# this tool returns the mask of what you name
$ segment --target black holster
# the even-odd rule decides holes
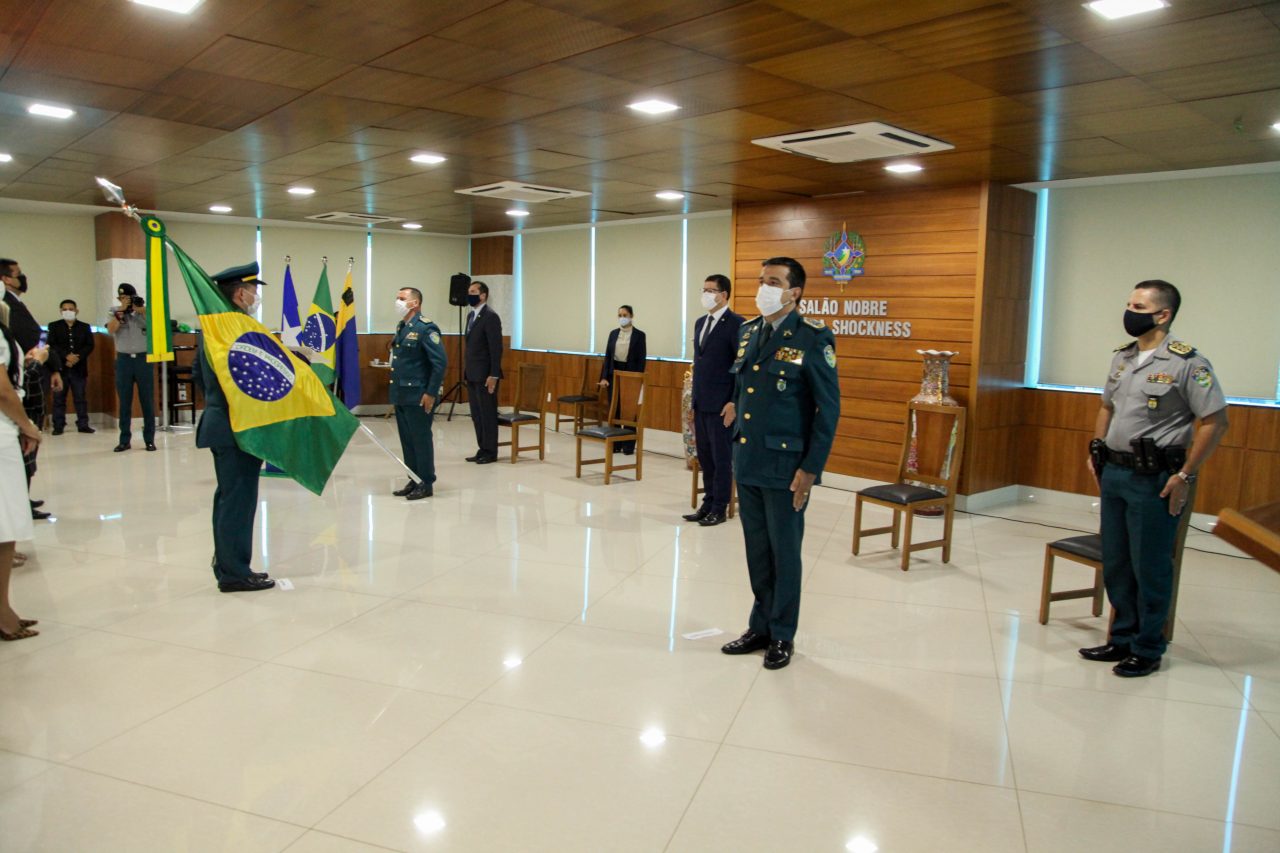
[[[1103,469],[1107,461],[1107,451],[1105,440],[1100,438],[1096,438],[1090,441],[1089,450],[1093,468],[1096,476],[1101,478]]]

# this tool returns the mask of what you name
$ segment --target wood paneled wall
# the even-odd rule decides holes
[[[1034,195],[996,185],[978,184],[944,189],[882,193],[792,203],[740,206],[735,213],[735,310],[748,316],[757,314],[753,299],[761,262],[771,256],[788,255],[802,262],[809,276],[804,298],[888,300],[888,320],[911,322],[911,338],[836,336],[843,405],[837,439],[828,468],[835,472],[883,480],[894,479],[903,435],[905,404],[919,389],[923,366],[917,349],[959,350],[951,365],[951,392],[977,425],[971,431],[960,491],[971,492],[970,477],[987,488],[1014,483],[1010,466],[972,467],[973,457],[985,457],[984,448],[1001,440],[1011,427],[1010,416],[996,410],[1011,406],[1003,390],[1006,378],[1020,368],[1023,346],[1017,347],[1016,327],[1025,325],[1026,287],[1030,274],[1030,240],[1034,224]],[[826,240],[844,227],[863,236],[867,251],[865,274],[842,287],[821,273]],[[979,408],[989,398],[992,415],[983,419]]]
[[[479,279],[486,275],[511,275],[514,271],[514,238],[510,236],[495,236],[471,239],[471,275]]]

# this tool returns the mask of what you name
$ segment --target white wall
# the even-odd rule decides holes
[[[98,299],[94,290],[96,254],[93,217],[89,215],[35,215],[24,213],[0,212],[0,256],[17,260],[28,277],[30,289],[24,301],[38,321],[45,324],[57,318],[59,302],[68,298],[77,301],[85,321],[102,325],[103,319],[97,316]]]
[[[423,314],[446,332],[458,331],[458,310],[448,302],[449,279],[454,273],[470,271],[469,239],[463,238],[409,233],[401,229],[401,233],[373,231],[373,258],[372,331],[393,331],[397,320],[392,308],[397,290],[403,287],[417,287],[423,294]],[[360,330],[365,331],[363,317],[365,310],[362,294],[357,293],[357,309],[361,319]]]
[[[1195,346],[1209,358],[1228,396],[1275,399],[1280,358],[1280,173],[1053,189],[1049,191],[1040,382],[1094,387],[1102,385],[1113,348],[1128,341],[1121,324],[1125,302],[1134,284],[1144,279],[1164,279],[1179,287],[1184,302],[1172,335]]]

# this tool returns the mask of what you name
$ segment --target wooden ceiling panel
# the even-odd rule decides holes
[[[787,53],[750,64],[752,68],[821,89],[844,90],[860,84],[893,78],[905,77],[920,70],[919,62],[894,51],[883,48],[863,39],[848,39],[806,50]]]
[[[140,100],[128,111],[132,114],[226,131],[236,130],[261,117],[261,113],[245,110],[235,106],[175,95],[154,94]]]
[[[881,107],[891,112],[903,112],[993,97],[996,92],[960,76],[946,72],[934,71],[899,79],[859,85],[846,90],[848,94],[868,103]]]
[[[265,83],[308,90],[319,87],[349,71],[353,66],[345,61],[228,36],[224,36],[188,63],[187,68]]]
[[[372,143],[393,144],[389,142],[380,142],[375,138],[378,133],[395,134],[395,138],[405,141],[407,147],[425,147],[429,152],[440,142],[456,137],[472,134],[498,123],[498,120],[437,110],[417,109],[382,118],[358,132]]]
[[[1163,8],[1147,14],[1139,14],[1124,18],[1109,20],[1084,7],[1084,3],[1064,2],[1057,0],[1008,0],[1009,4],[1040,21],[1045,25],[1077,42],[1088,42],[1094,39],[1120,34],[1134,33],[1184,21],[1203,19],[1257,5],[1256,0],[1196,0],[1192,2],[1171,2]]]
[[[582,136],[595,136],[632,129],[644,125],[644,118],[630,111],[623,113],[615,111],[606,111],[576,107],[572,107],[533,117],[526,122],[526,126],[563,134],[570,134]]]
[[[699,0],[695,4],[684,0],[532,0],[538,5],[557,10],[566,14],[594,21],[636,33],[646,33],[718,11],[739,4],[743,0]]]
[[[751,105],[748,112],[774,118],[791,126],[782,132],[838,126],[872,120],[879,120],[885,117],[885,109],[845,95],[829,92],[811,92],[813,93],[762,102]]]
[[[652,33],[654,38],[738,63],[751,63],[790,53],[837,43],[846,40],[847,34],[812,20],[777,8],[765,2],[751,2],[714,13]]]
[[[436,110],[504,121],[516,121],[556,110],[560,105],[553,101],[513,93],[483,86],[475,86],[447,96],[431,98],[427,105]]]
[[[256,117],[264,115],[293,101],[306,94],[306,90],[185,68],[169,76],[155,87],[154,92],[191,100],[235,107]]]
[[[1127,110],[1123,110],[1079,116],[1077,120],[1084,127],[1100,135],[1113,136],[1129,133],[1136,133],[1183,129],[1206,128],[1210,126],[1211,121],[1194,110],[1181,105],[1170,104]]]
[[[1098,38],[1085,43],[1090,49],[1132,74],[1141,75],[1181,67],[1190,63],[1203,64],[1280,51],[1280,30],[1257,9],[1245,10]]]
[[[122,112],[147,94],[142,90],[91,82],[14,68],[10,68],[0,80],[0,92],[23,96],[29,101],[40,100],[77,106],[85,106],[109,112]]]
[[[494,81],[490,84],[493,88],[530,97],[567,104],[575,104],[616,98],[634,92],[634,85],[626,81],[566,65],[549,64]]]
[[[970,11],[961,12],[868,36],[867,40],[939,68],[988,61],[1017,54],[1047,49],[1068,43],[1066,38],[1007,6],[993,5]]]
[[[224,31],[266,4],[269,0],[232,0],[206,4],[198,13],[176,21],[172,13],[116,0],[56,0],[49,3],[32,35],[32,42],[113,54],[120,53],[119,47],[131,45],[146,47],[136,55],[166,72],[184,64],[216,40]]]
[[[629,32],[519,0],[507,0],[441,30],[436,35],[465,44],[488,48],[495,44],[502,45],[511,52],[528,55],[549,63],[632,37]]]
[[[49,42],[28,41],[12,64],[13,68],[31,73],[61,77],[134,89],[147,89],[157,84],[176,69],[179,65],[150,61],[143,57],[132,57]]]
[[[1072,116],[1172,103],[1173,99],[1135,78],[1127,77],[1121,79],[1096,82],[1039,91],[1012,96],[1017,100],[1041,112],[1055,115]]]
[[[1144,76],[1144,81],[1178,101],[1190,101],[1263,91],[1275,87],[1280,79],[1280,52],[1258,55],[1220,62],[1173,69]]]
[[[594,71],[633,83],[640,87],[659,86],[683,79],[731,69],[735,67],[732,63],[697,51],[649,38],[634,38],[568,58],[564,62],[573,67]]]
[[[1280,120],[1280,87],[1268,90],[1220,98],[1200,100],[1187,103],[1186,107],[1209,120],[1215,127],[1224,132],[1229,130],[1239,139],[1280,140],[1280,135],[1271,126]]]
[[[432,36],[417,40],[374,60],[370,64],[378,67],[471,84],[486,83],[542,64],[540,60],[534,57],[479,45],[472,45]]]
[[[744,110],[733,109],[710,113],[671,122],[670,126],[711,138],[736,142],[785,133],[794,129],[791,123]]]
[[[962,12],[975,10],[992,5],[991,0],[913,0],[901,3],[887,3],[882,0],[771,0],[772,4],[797,14],[819,20],[857,36],[862,36],[894,30]]]
[[[467,84],[384,69],[364,66],[355,68],[318,89],[322,93],[409,107],[428,107],[439,99],[453,95],[467,88]]]
[[[152,162],[196,148],[219,137],[221,132],[212,129],[128,114],[121,114],[106,124],[77,140],[72,147],[77,151],[114,156],[123,156],[148,162]]]
[[[988,88],[1000,94],[1013,94],[1044,89],[1050,89],[1117,78],[1126,76],[1126,72],[1080,44],[1071,44],[992,60],[953,67],[950,72]]]

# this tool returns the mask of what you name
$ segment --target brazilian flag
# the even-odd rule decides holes
[[[319,496],[358,425],[357,420],[321,383],[310,367],[286,349],[262,324],[229,303],[202,268],[178,246],[166,237],[200,318],[206,355],[228,400],[231,426],[241,449],[277,467],[306,488]],[[143,230],[154,217],[143,217]]]
[[[311,368],[325,386],[331,386],[335,378],[335,345],[337,334],[337,327],[334,315],[327,272],[327,259],[325,259],[313,301],[301,332],[298,337],[299,344],[313,352],[314,356],[310,359]]]

